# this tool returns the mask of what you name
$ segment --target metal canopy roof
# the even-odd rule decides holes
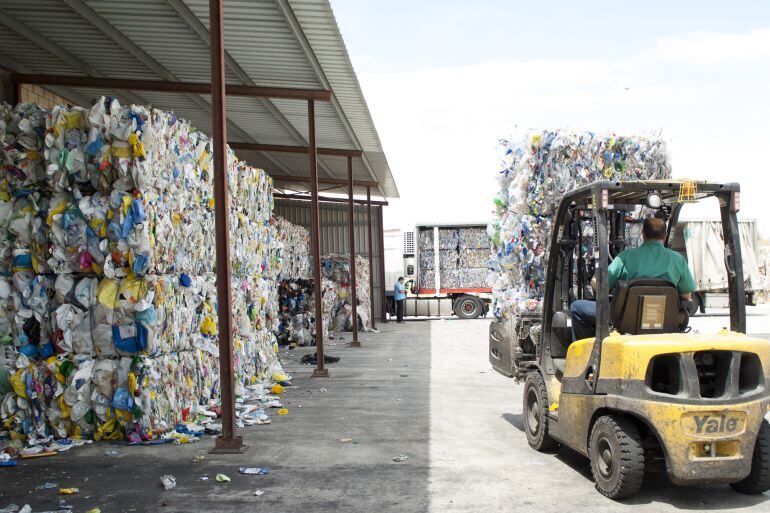
[[[134,0],[128,3],[111,0],[0,0],[0,23],[11,30],[0,30],[0,66],[22,73],[124,79],[206,83],[210,81],[208,0]],[[398,192],[375,127],[328,0],[224,0],[226,78],[228,84],[307,89],[331,89],[332,101],[316,103],[317,144],[321,147],[364,151],[362,156],[353,158],[353,179],[380,183],[372,192],[387,198],[398,198]],[[229,141],[292,146],[308,146],[307,106],[305,101],[227,96],[228,137]],[[98,94],[114,95],[124,102],[147,104],[172,111],[206,131],[210,131],[211,117],[210,95],[201,94],[92,89],[79,87],[48,86],[59,95],[86,106]],[[237,150],[239,157],[276,175],[310,176],[308,156],[267,151]],[[347,179],[347,158],[335,156],[318,156],[320,178]]]

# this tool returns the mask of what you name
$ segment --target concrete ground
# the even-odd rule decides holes
[[[243,455],[211,455],[212,438],[181,446],[134,447],[97,444],[45,459],[20,461],[16,468],[0,468],[0,511],[11,503],[32,505],[34,511],[55,511],[60,497],[57,490],[35,490],[46,481],[80,489],[80,494],[64,497],[77,513],[98,506],[102,512],[234,512],[239,511],[302,512],[459,512],[510,511],[531,507],[543,512],[585,512],[705,510],[714,511],[770,511],[770,494],[750,497],[733,492],[728,486],[674,487],[662,476],[647,478],[641,495],[622,504],[605,499],[594,490],[587,461],[567,448],[553,454],[540,454],[528,448],[521,420],[521,387],[492,371],[487,362],[487,321],[434,320],[382,325],[382,333],[362,334],[363,349],[347,348],[344,342],[332,342],[326,353],[342,357],[339,363],[330,365],[331,378],[310,378],[312,368],[298,364],[309,348],[287,352],[283,359],[296,380],[283,396],[290,415],[274,418],[272,425],[247,428],[240,432],[249,448]],[[749,331],[770,334],[770,316],[760,316],[749,323]],[[263,476],[240,476],[238,466],[269,466],[270,474]],[[179,483],[173,491],[163,491],[159,476],[172,473]],[[725,320],[715,315],[698,321],[704,331]],[[229,475],[231,483],[219,483],[214,480],[217,473]],[[195,455],[207,455],[202,463],[191,463]],[[404,462],[392,461],[401,455],[409,456]],[[107,450],[119,452],[116,456],[104,455]]]

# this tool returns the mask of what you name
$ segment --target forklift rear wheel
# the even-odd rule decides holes
[[[642,485],[645,466],[644,450],[642,444],[642,440],[637,427],[632,420],[626,417],[608,415],[597,418],[593,426],[591,432],[588,451],[593,475],[597,490],[610,499],[621,499],[629,497],[637,493]]]
[[[529,445],[537,451],[548,452],[558,450],[559,444],[548,434],[548,426],[549,422],[548,413],[549,407],[546,384],[540,372],[532,371],[527,374],[524,389],[523,414],[525,431]]]
[[[763,420],[757,438],[752,459],[752,465],[750,474],[742,480],[736,483],[730,484],[734,489],[745,494],[760,494],[770,489],[770,425],[767,420]]]
[[[466,319],[476,319],[482,314],[483,306],[477,298],[472,296],[462,296],[455,302],[454,312],[459,318]]]

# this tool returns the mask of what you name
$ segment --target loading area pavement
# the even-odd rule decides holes
[[[626,503],[613,502],[595,492],[587,460],[564,447],[555,454],[539,454],[528,447],[522,425],[521,387],[491,370],[487,361],[487,321],[436,320],[382,324],[380,333],[361,333],[362,349],[348,348],[345,341],[330,341],[326,352],[342,359],[329,367],[331,378],[311,378],[312,367],[299,364],[301,357],[313,349],[303,348],[281,353],[287,369],[295,375],[294,384],[281,395],[290,414],[273,418],[273,424],[239,430],[249,448],[241,455],[209,455],[214,440],[208,436],[194,445],[131,447],[100,443],[49,458],[23,461],[0,474],[0,510],[10,504],[30,504],[34,511],[55,511],[61,497],[78,512],[99,506],[102,512],[219,512],[252,511],[291,512],[444,512],[515,511],[533,508],[543,512],[590,512],[695,510],[757,512],[770,510],[770,495],[744,496],[723,485],[679,488],[661,475],[647,477],[641,493]],[[770,309],[759,307],[748,312],[749,332],[770,334]],[[60,496],[57,489],[35,489],[47,481],[81,489],[77,495]],[[723,313],[695,319],[692,324],[705,330],[725,321]],[[260,476],[239,475],[238,466],[269,467],[269,474]],[[177,488],[165,492],[159,478],[167,473],[176,476]],[[231,482],[216,482],[218,472],[229,476]],[[205,455],[203,462],[193,463],[194,456]]]

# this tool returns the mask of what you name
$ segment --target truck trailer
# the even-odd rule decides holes
[[[402,270],[400,274],[406,281],[408,293],[405,305],[405,316],[455,316],[464,319],[472,319],[487,315],[491,301],[491,288],[487,285],[488,263],[491,247],[486,231],[487,223],[420,223],[402,232]],[[398,273],[388,273],[394,283]],[[389,308],[394,307],[391,294],[389,298]]]
[[[678,220],[678,225],[671,238],[671,249],[680,252],[687,260],[698,288],[693,295],[690,315],[705,313],[707,308],[728,308],[728,279],[724,264],[724,245],[721,222],[717,220],[698,218]],[[757,256],[759,245],[756,219],[739,220],[739,229],[744,277],[745,300],[747,305],[755,304],[754,295],[762,290],[763,282],[760,274]]]

